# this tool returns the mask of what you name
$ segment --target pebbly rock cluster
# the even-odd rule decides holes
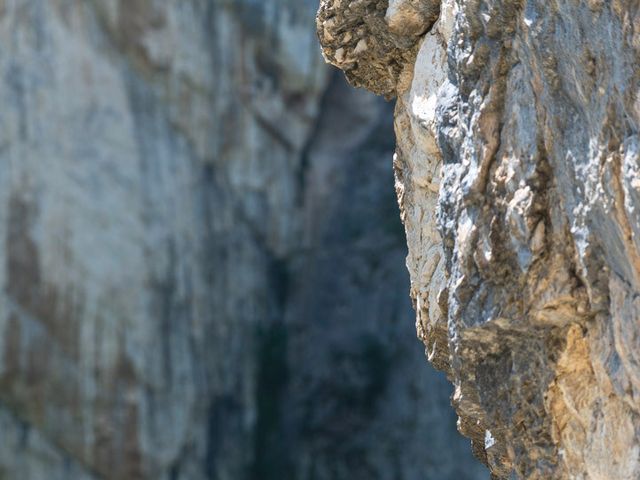
[[[458,414],[460,431],[471,439],[475,453],[490,469],[495,478],[635,479],[640,477],[640,329],[638,299],[640,291],[640,200],[639,99],[640,12],[633,1],[442,0],[437,21],[395,59],[402,67],[404,82],[395,81],[396,188],[409,246],[408,262],[418,330],[433,364],[445,371],[455,387],[453,403]],[[335,64],[335,45],[322,36],[328,7],[337,8],[334,19],[348,16],[348,2],[322,1],[318,25],[327,60]],[[390,20],[398,10],[419,10],[420,1],[384,2],[387,30],[381,26],[381,42],[400,27]],[[347,77],[357,86],[377,85],[377,80],[353,80],[353,68],[347,64]],[[391,65],[391,51],[373,61]],[[407,21],[407,31],[415,32],[412,21]]]
[[[352,85],[365,88],[377,94],[392,97],[396,91],[403,88],[411,73],[410,68],[414,62],[419,37],[426,32],[438,16],[437,2],[394,2],[390,3],[380,0],[334,0],[321,2],[317,17],[317,29],[326,60],[344,71]]]

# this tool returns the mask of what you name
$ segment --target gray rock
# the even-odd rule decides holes
[[[390,111],[382,101],[344,88],[323,64],[313,27],[314,1],[149,0],[0,0],[0,263],[0,425],[0,478],[25,480],[146,479],[163,480],[477,478],[478,466],[468,458],[464,441],[453,436],[446,383],[423,366],[421,350],[414,344],[403,268],[404,243],[394,211],[390,175]]]
[[[637,8],[632,1],[559,2],[442,0],[439,19],[418,42],[416,60],[409,65],[405,57],[395,59],[412,72],[411,81],[396,85],[396,187],[408,238],[411,291],[416,304],[418,330],[435,365],[446,371],[455,386],[454,400],[461,432],[473,439],[474,450],[498,478],[632,479],[640,477],[638,430],[640,424],[637,301],[639,289],[638,232],[638,73]],[[373,60],[379,66],[394,59],[383,55]],[[330,58],[335,46],[321,37]],[[326,23],[320,9],[319,30]],[[334,16],[346,16],[341,7]]]

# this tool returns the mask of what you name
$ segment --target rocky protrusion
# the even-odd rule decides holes
[[[634,1],[551,2],[532,0],[443,0],[437,23],[417,41],[418,57],[396,55],[408,84],[396,89],[396,186],[409,247],[408,261],[419,334],[433,363],[446,371],[456,387],[453,401],[460,418],[459,429],[472,439],[476,453],[489,466],[495,478],[640,479],[640,322],[640,229],[638,69],[640,15]],[[422,30],[414,21],[424,2],[392,2],[385,15],[392,34],[408,39]],[[369,69],[363,86],[391,83],[387,74],[369,79],[377,71]],[[385,50],[384,64],[392,64],[396,50]],[[351,64],[336,63],[352,75]]]
[[[429,29],[437,18],[439,10],[438,1],[419,2],[415,0],[394,0],[390,2],[383,0],[322,0],[317,18],[317,28],[325,59],[345,72],[348,79],[352,85],[366,88],[371,91],[389,98],[394,96],[409,85],[419,37]]]

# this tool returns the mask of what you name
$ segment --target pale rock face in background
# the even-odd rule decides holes
[[[394,38],[400,27],[389,20],[400,12],[416,9],[413,0],[390,1],[387,12],[366,11],[388,21],[386,26],[366,17],[363,23],[382,25],[375,33],[383,43],[393,39],[383,54],[370,59],[366,70],[335,58],[342,44],[322,36],[327,22],[346,37],[357,20],[341,0],[323,0],[318,14],[318,28],[326,59],[345,70],[353,84],[398,98],[395,116],[397,141],[396,185],[409,245],[408,267],[411,274],[418,330],[435,365],[446,371],[455,386],[454,400],[461,432],[472,438],[475,453],[490,467],[495,478],[640,479],[639,343],[640,237],[638,68],[640,16],[635,2],[621,0],[578,2],[528,0],[440,1],[440,17],[416,43],[414,57],[393,54],[403,42],[414,45],[415,37]],[[380,92],[380,82],[396,90]],[[378,79],[370,72],[387,72]]]
[[[406,249],[394,204],[391,173],[391,109],[383,101],[345,87],[323,64],[312,25],[315,2],[232,0],[0,0],[0,263],[0,472],[0,478],[33,480],[368,479],[486,479],[485,469],[471,459],[466,440],[456,435],[448,410],[449,386],[427,368],[413,334],[403,259]],[[406,101],[416,108],[413,129],[424,119],[431,130],[430,97],[418,84]],[[424,182],[431,197],[435,180],[427,170]],[[433,144],[432,133],[424,133],[421,142]]]

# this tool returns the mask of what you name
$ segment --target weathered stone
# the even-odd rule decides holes
[[[391,8],[387,0],[322,0],[317,18],[317,29],[326,61],[345,71],[348,80],[355,86],[363,87],[378,94],[390,97],[398,90],[407,85],[410,81],[419,35],[427,30],[438,16],[437,1],[419,2],[412,0],[398,0],[391,2]]]
[[[456,389],[453,401],[460,418],[459,427],[497,478],[640,478],[640,422],[638,341],[639,246],[640,220],[638,125],[638,10],[633,1],[575,2],[525,0],[441,1],[440,18],[418,42],[419,53],[412,66],[403,55],[396,60],[414,73],[411,87],[396,84],[396,186],[409,246],[408,260],[419,335],[427,346],[431,360],[448,374]],[[392,63],[393,51],[384,60]]]
[[[0,480],[214,480],[475,479],[483,467],[471,460],[448,412],[445,380],[422,365],[422,353],[407,325],[412,319],[402,259],[406,249],[394,204],[390,158],[393,148],[391,111],[381,99],[346,88],[322,61],[314,31],[315,2],[296,0],[0,0],[0,391]],[[362,39],[352,45],[364,56],[372,46]]]

